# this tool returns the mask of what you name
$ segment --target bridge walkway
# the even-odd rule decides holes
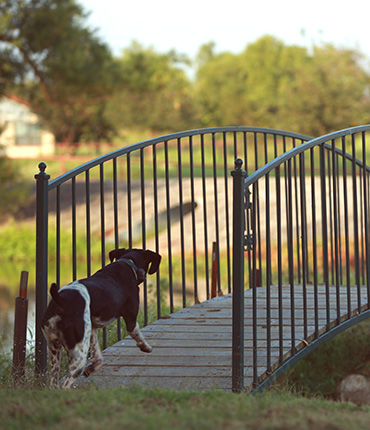
[[[196,390],[219,389],[231,391],[232,327],[232,297],[230,293],[181,310],[157,321],[143,328],[144,335],[153,348],[151,355],[141,352],[129,336],[103,351],[105,365],[87,381],[99,387],[126,386],[145,386],[183,390],[189,389]],[[277,286],[270,286],[270,331],[271,335],[270,348],[272,371],[276,370],[281,364],[279,358],[281,346],[285,360],[292,356],[294,347],[297,352],[315,340],[315,317],[318,318],[320,334],[327,332],[327,303],[330,302],[330,327],[337,325],[337,289],[330,286],[328,295],[324,286],[318,286],[317,304],[318,308],[316,314],[315,307],[314,285],[307,285],[306,290],[307,338],[304,340],[304,295],[302,286],[294,286],[294,325],[295,345],[292,345],[291,290],[289,286],[283,286],[280,299]],[[270,375],[267,368],[267,337],[266,287],[259,287],[257,291],[257,367],[259,383]],[[253,347],[252,290],[245,290],[245,322],[244,337],[245,359],[245,389],[250,388],[253,381]],[[351,286],[351,318],[369,307],[364,287],[360,289],[361,310],[358,306],[358,289]],[[339,297],[341,321],[348,319],[347,287],[339,287]],[[279,323],[282,323],[282,340],[279,339]],[[279,300],[283,304],[279,319]]]

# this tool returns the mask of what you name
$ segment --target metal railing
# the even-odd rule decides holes
[[[235,158],[244,157],[247,172],[253,172],[278,156],[308,140],[307,136],[277,130],[247,127],[222,127],[181,132],[148,140],[117,150],[86,163],[54,179],[50,179],[45,163],[39,163],[40,171],[36,176],[37,183],[36,342],[36,371],[43,374],[46,369],[46,345],[41,330],[41,320],[47,305],[48,286],[52,281],[61,286],[89,275],[106,264],[106,255],[112,248],[127,247],[148,248],[160,253],[163,257],[159,273],[140,288],[143,325],[175,310],[211,298],[212,249],[215,256],[217,293],[231,292],[232,181],[228,172]],[[122,329],[118,320],[115,339],[121,339]],[[107,346],[107,330],[103,336],[103,347]]]
[[[252,389],[261,389],[269,385],[301,358],[331,337],[358,322],[369,317],[370,282],[369,233],[370,170],[368,149],[370,136],[370,126],[361,126],[340,131],[308,141],[279,155],[249,175],[242,170],[242,159],[237,159],[232,173],[234,182],[233,306],[233,391],[244,390],[244,378],[247,366],[252,368]],[[250,320],[253,354],[252,363],[245,363],[243,342],[246,305],[251,311]],[[245,288],[252,290],[245,300]]]

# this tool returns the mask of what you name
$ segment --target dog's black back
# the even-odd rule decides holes
[[[160,255],[150,250],[130,249],[118,249],[110,252],[109,256],[111,263],[98,271],[90,277],[75,281],[86,287],[90,297],[90,311],[93,327],[103,327],[121,316],[125,319],[128,332],[133,330],[136,324],[136,319],[139,306],[139,299],[138,276],[134,269],[122,259],[131,260],[138,269],[150,274],[157,272],[161,259]],[[63,316],[63,320],[72,321],[74,317],[83,321],[83,307],[78,292],[63,287],[58,293],[55,285],[50,290],[53,299],[50,303],[43,320],[43,324],[55,314]],[[59,326],[63,333],[68,327]],[[75,333],[75,339],[79,338],[80,333]],[[68,336],[72,342],[73,336]]]

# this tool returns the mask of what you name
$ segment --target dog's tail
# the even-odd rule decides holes
[[[58,292],[58,287],[56,283],[52,283],[50,290],[50,293],[52,297],[56,304],[57,304],[58,308],[62,309],[62,300]]]

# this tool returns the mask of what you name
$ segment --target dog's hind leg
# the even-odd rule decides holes
[[[98,370],[103,364],[103,357],[100,348],[96,329],[92,329],[91,335],[90,346],[90,351],[92,355],[92,363],[85,368],[84,372],[84,376],[88,377],[89,376],[94,372]]]
[[[60,342],[58,340],[48,341],[48,346],[50,361],[51,370],[50,389],[55,389],[59,388],[59,383],[60,365],[61,361],[62,349]]]
[[[129,335],[136,341],[137,345],[143,352],[150,353],[152,352],[152,348],[146,341],[141,331],[138,323],[136,321],[136,325],[135,327],[132,331],[128,331]]]
[[[85,320],[85,326],[84,335],[81,341],[74,346],[74,348],[67,350],[69,362],[68,372],[65,378],[62,383],[62,389],[70,389],[79,376],[82,374],[86,365],[89,348],[90,344],[91,330],[91,323],[89,320]]]
[[[73,384],[78,378],[82,374],[86,364],[87,358],[88,348],[84,347],[83,342],[78,343],[73,350],[68,350],[68,355],[69,363],[68,372],[62,383],[62,389],[68,389],[72,388]]]

